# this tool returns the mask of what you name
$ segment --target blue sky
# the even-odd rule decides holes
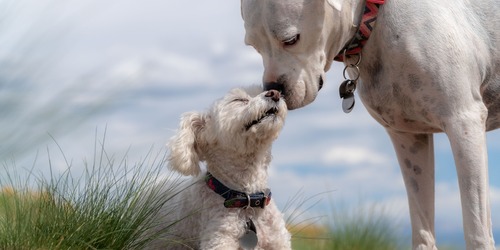
[[[38,153],[36,168],[43,172],[47,170],[46,150],[57,156],[57,148],[51,136],[61,145],[67,158],[76,163],[92,158],[96,130],[101,136],[106,129],[106,150],[119,156],[127,153],[128,161],[133,162],[144,156],[153,145],[159,149],[175,133],[181,113],[193,110],[203,110],[232,87],[260,83],[263,70],[261,58],[253,49],[243,44],[244,31],[240,13],[240,1],[228,0],[209,1],[197,0],[110,0],[106,1],[90,0],[0,0],[1,29],[0,40],[0,111],[1,140],[0,156],[20,167],[29,168]],[[314,103],[302,109],[289,112],[284,130],[274,145],[270,184],[276,201],[280,207],[299,191],[306,197],[329,191],[316,206],[306,213],[311,216],[329,214],[330,203],[341,203],[353,209],[357,206],[381,205],[397,221],[409,229],[406,194],[391,143],[383,128],[370,117],[359,100],[352,113],[344,115],[338,95],[338,86],[342,80],[342,65],[335,62],[327,77],[325,86]],[[447,241],[462,244],[460,203],[456,174],[448,141],[442,133],[435,136],[436,164],[436,228],[439,242]],[[496,237],[500,237],[500,196],[500,131],[488,133],[492,212]],[[53,157],[53,167],[61,171],[66,168],[62,157]]]

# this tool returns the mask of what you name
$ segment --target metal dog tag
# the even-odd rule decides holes
[[[353,108],[355,103],[355,99],[353,94],[350,95],[350,96],[343,98],[342,103],[342,108],[345,113],[349,113],[351,112]]]
[[[350,95],[354,92],[355,86],[354,82],[351,80],[344,80],[339,87],[339,92],[340,98],[344,98]]]
[[[245,234],[239,239],[240,245],[243,249],[253,249],[257,246],[258,240],[256,229],[255,225],[251,219],[248,219],[245,226]]]
[[[354,106],[355,102],[354,93],[356,86],[356,81],[352,80],[344,80],[346,81],[342,82],[339,88],[339,94],[342,99],[342,108],[345,113],[347,113],[351,112]]]

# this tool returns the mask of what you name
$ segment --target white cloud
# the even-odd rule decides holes
[[[359,176],[365,176],[362,171],[355,171],[344,174],[324,174],[312,172],[297,172],[282,168],[276,169],[271,167],[270,184],[273,192],[273,196],[279,207],[283,209],[291,200],[295,200],[286,212],[302,213],[297,220],[298,221],[314,218],[324,217],[323,221],[330,219],[335,211],[342,213],[348,214],[352,211],[368,211],[374,208],[379,209],[382,214],[393,221],[406,227],[410,227],[407,213],[408,209],[405,192],[401,182],[396,181],[389,185],[387,183],[387,178],[381,179],[376,176],[369,181],[363,177],[359,179]],[[394,178],[389,172],[386,177]],[[379,184],[385,182],[383,186]]]
[[[323,163],[336,166],[355,165],[365,164],[372,165],[381,165],[386,164],[390,161],[385,155],[376,152],[369,148],[358,146],[346,146],[335,146],[328,150],[323,157]]]

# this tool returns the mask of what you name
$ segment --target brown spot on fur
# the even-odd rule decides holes
[[[414,74],[409,74],[408,77],[410,89],[414,92],[422,88],[422,83],[418,75]]]
[[[422,173],[422,169],[417,165],[414,165],[413,168],[413,170],[416,175],[420,175]]]
[[[405,163],[404,161],[406,167],[409,168],[411,168],[412,163],[411,162],[409,159],[405,159]]]
[[[419,191],[419,187],[418,183],[415,178],[410,178],[409,182],[410,180],[411,189],[416,193],[420,192]]]
[[[417,165],[413,165],[411,161],[409,159],[405,159],[404,162],[405,167],[410,170],[413,171],[414,174],[419,175],[423,172],[422,171],[421,167]]]
[[[411,153],[415,154],[419,152],[421,150],[427,146],[427,135],[416,135],[415,138],[416,140],[414,144],[409,149]]]

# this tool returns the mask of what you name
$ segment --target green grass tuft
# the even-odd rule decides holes
[[[383,209],[374,206],[366,208],[360,205],[355,211],[338,211],[334,210],[332,217],[331,236],[330,246],[326,249],[345,250],[394,250],[405,249],[400,245],[402,244],[400,232],[397,227],[397,223],[394,223],[389,216],[385,213]]]
[[[292,234],[292,245],[294,250],[319,250],[323,249],[336,250],[391,250],[410,249],[403,246],[404,241],[397,224],[386,213],[383,209],[373,205],[370,207],[360,205],[354,210],[348,210],[338,205],[333,205],[331,214],[321,217],[308,219],[298,222],[293,212],[289,218],[289,229]],[[301,211],[298,208],[302,207],[311,200],[300,200],[300,198],[295,197],[292,203],[297,203],[295,211]],[[309,206],[303,210],[307,211],[311,206]],[[313,207],[317,202],[312,205]]]
[[[162,226],[164,231],[169,231],[169,225],[157,225],[154,218],[161,208],[180,192],[179,187],[182,180],[172,175],[164,176],[162,170],[166,169],[165,154],[159,154],[130,167],[124,159],[116,165],[114,159],[108,157],[102,149],[93,164],[84,166],[85,174],[77,180],[72,179],[71,169],[56,177],[51,174],[49,178],[37,176],[30,173],[28,179],[35,179],[36,187],[31,187],[32,180],[18,181],[16,173],[11,173],[0,181],[0,186],[4,187],[0,195],[0,249],[140,249],[157,235],[146,237],[140,237],[150,228]]]

